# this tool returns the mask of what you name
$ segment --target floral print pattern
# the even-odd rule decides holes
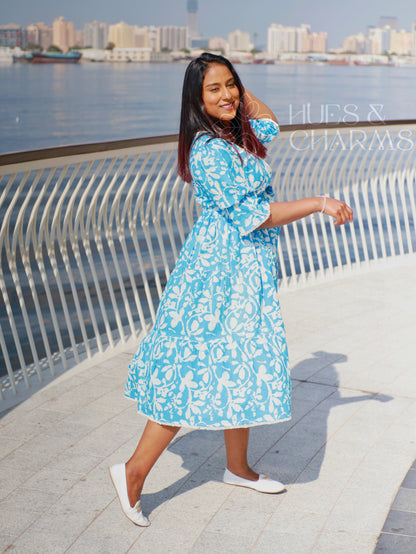
[[[290,403],[291,389],[285,333],[280,310],[277,287],[277,244],[279,229],[256,229],[268,218],[272,199],[271,170],[266,162],[223,140],[199,133],[191,149],[190,164],[195,197],[202,207],[202,212],[185,242],[160,302],[154,328],[143,340],[130,365],[125,395],[137,401],[139,412],[159,423],[197,428],[216,429],[245,427],[290,419],[291,407]],[[278,132],[278,126],[273,121],[264,119],[251,122],[254,131],[262,142],[269,142]]]

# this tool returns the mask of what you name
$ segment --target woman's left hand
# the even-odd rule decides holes
[[[351,208],[344,202],[333,198],[323,198],[322,200],[324,203],[326,199],[326,201],[323,213],[327,215],[331,216],[335,218],[334,224],[338,226],[344,224],[349,221],[349,222],[353,222],[353,212]]]

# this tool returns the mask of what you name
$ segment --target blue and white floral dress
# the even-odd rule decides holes
[[[278,276],[276,251],[279,229],[256,229],[268,218],[272,199],[271,170],[266,162],[225,141],[201,133],[195,138],[190,157],[190,166],[195,197],[202,207],[202,212],[186,240],[161,299],[154,328],[143,340],[130,365],[125,395],[137,401],[139,412],[161,424],[209,429],[237,428],[288,420],[291,412],[290,399],[291,389],[285,333],[280,310],[277,287]],[[271,120],[261,119],[251,121],[254,132],[264,144],[278,134],[278,126]]]

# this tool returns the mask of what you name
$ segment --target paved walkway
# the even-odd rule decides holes
[[[146,529],[134,527],[122,514],[107,472],[110,465],[128,458],[146,421],[122,395],[131,350],[88,368],[74,368],[0,418],[0,550],[16,553],[229,553],[373,553],[381,529],[383,533],[377,552],[416,552],[415,503],[406,493],[396,498],[394,509],[409,523],[399,529],[385,518],[404,478],[416,457],[416,265],[414,261],[405,265],[379,267],[363,275],[281,294],[293,370],[293,419],[286,423],[252,429],[249,458],[256,468],[287,483],[287,492],[279,495],[265,495],[221,483],[225,455],[221,432],[181,431],[150,475],[141,502],[153,525]]]

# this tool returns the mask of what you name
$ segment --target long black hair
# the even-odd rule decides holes
[[[189,157],[193,139],[198,131],[206,132],[214,138],[220,138],[239,145],[249,152],[261,158],[266,157],[266,147],[258,140],[251,127],[244,102],[244,89],[240,79],[231,62],[222,56],[206,53],[191,61],[186,70],[183,83],[178,152],[178,173],[185,182],[191,182],[191,176],[189,164]],[[228,68],[239,91],[240,100],[236,115],[230,123],[230,128],[225,127],[223,123],[210,117],[206,112],[202,97],[203,82],[205,74],[210,65],[214,63],[224,65]]]

